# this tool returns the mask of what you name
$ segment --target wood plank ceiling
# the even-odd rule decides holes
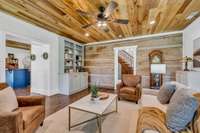
[[[88,17],[84,17],[79,15],[76,11],[76,9],[80,9],[92,13],[97,14],[99,6],[107,6],[110,0],[0,0],[0,9],[3,11],[20,18],[31,23],[39,26],[56,33],[67,37],[75,40],[82,43],[86,43],[93,42],[109,40],[120,38],[164,32],[180,30],[184,29],[188,25],[197,18],[200,14],[199,13],[194,17],[190,20],[185,19],[193,12],[200,11],[200,0],[115,0],[119,5],[111,17],[114,18],[123,18],[129,19],[129,25],[121,25],[113,23],[108,23],[109,32],[105,32],[100,29],[95,25],[87,29],[82,29],[81,27],[86,24],[93,22],[94,20]],[[85,33],[89,33],[91,35],[89,37],[85,37]],[[156,22],[150,25],[154,21]]]

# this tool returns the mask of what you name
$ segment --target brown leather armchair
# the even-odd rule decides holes
[[[141,76],[137,75],[129,74],[123,74],[122,76],[122,80],[121,82],[117,84],[117,89],[118,99],[120,100],[121,98],[133,101],[137,103],[138,103],[138,101],[141,97],[142,88],[141,87]]]
[[[18,96],[17,99],[19,106],[19,108],[12,112],[0,112],[0,132],[5,133],[31,133],[35,132],[38,127],[43,124],[43,123],[45,116],[45,97],[43,96]],[[0,83],[0,91],[8,86],[4,83]]]

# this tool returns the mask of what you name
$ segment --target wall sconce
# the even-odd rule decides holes
[[[42,56],[43,56],[43,59],[47,60],[48,58],[48,53],[46,52],[44,52]]]
[[[31,54],[30,57],[31,61],[35,61],[36,59],[36,55],[35,54]]]

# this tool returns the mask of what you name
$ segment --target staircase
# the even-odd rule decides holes
[[[118,61],[121,65],[121,70],[122,74],[133,74],[134,72],[134,57],[125,51],[124,50],[120,50],[119,52]]]

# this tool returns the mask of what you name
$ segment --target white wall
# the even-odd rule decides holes
[[[17,57],[18,61],[19,68],[24,68],[24,66],[22,62],[25,57],[30,56],[30,51],[28,50],[21,49],[9,47],[6,47],[6,54],[7,56],[9,52],[10,53],[14,54],[14,55],[16,59]]]
[[[200,16],[199,18],[194,21],[194,22],[184,29],[183,34],[183,56],[186,56],[193,57],[193,41],[198,38],[200,37]],[[190,65],[190,68],[192,68],[192,62]]]
[[[5,82],[5,65],[6,51],[5,38],[5,34],[4,33],[0,31],[0,82]]]
[[[45,60],[43,59],[42,55],[44,52],[48,52],[49,54],[49,45],[45,45],[41,44],[41,45],[36,42],[32,42],[32,44],[31,53],[36,55],[36,59],[35,60],[31,62],[31,67],[34,67],[34,69],[31,69],[31,92],[33,92],[43,94],[49,94],[51,90],[49,90],[50,82],[50,63],[49,59]],[[45,88],[43,90],[39,89],[41,88]]]
[[[59,65],[58,58],[58,45],[59,43],[58,38],[59,36],[58,35],[38,27],[31,24],[25,22],[9,15],[0,12],[0,31],[4,34],[0,34],[0,40],[5,40],[3,39],[6,33],[8,33],[19,36],[20,37],[24,37],[26,41],[27,40],[31,40],[31,41],[43,43],[49,45],[49,55],[50,69],[49,73],[50,77],[49,88],[49,95],[52,94],[57,93],[59,89],[58,82],[58,70],[59,68],[58,63]],[[1,70],[0,76],[3,81],[5,78],[5,74],[3,66],[6,64],[2,63],[0,72]],[[0,52],[1,56],[0,58],[4,58],[5,56],[4,49],[5,48],[0,48]],[[43,85],[47,83],[42,83],[41,86],[45,86]],[[43,89],[48,89],[46,88],[40,88]],[[31,69],[34,69],[34,66],[32,66],[33,68]],[[2,47],[2,45],[0,45],[0,47]],[[2,59],[1,62],[3,61]],[[38,81],[40,80],[39,78]]]

